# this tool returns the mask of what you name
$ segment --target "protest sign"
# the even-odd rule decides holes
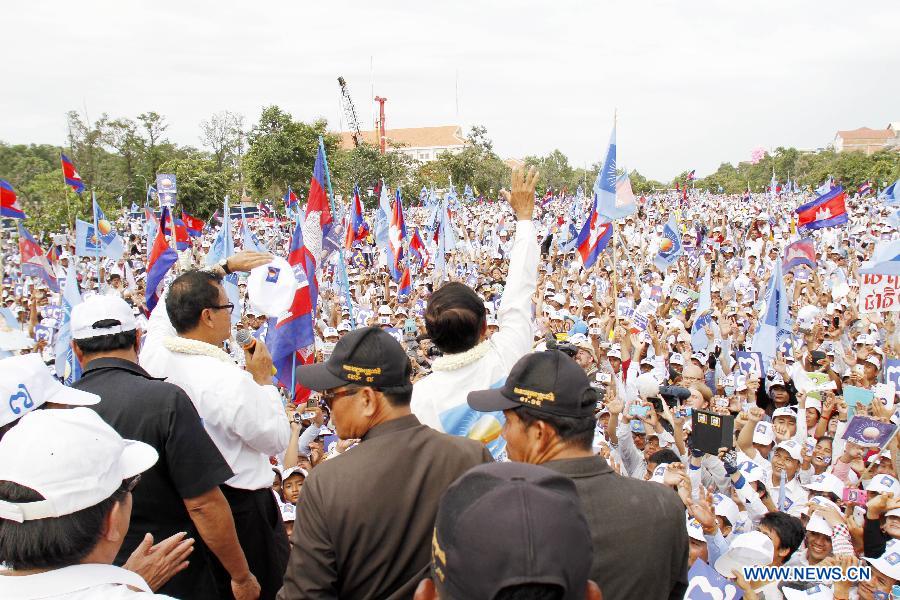
[[[869,448],[884,448],[888,443],[896,432],[897,426],[891,423],[886,423],[867,417],[857,415],[851,419],[843,436],[843,439],[861,446]]]
[[[759,352],[747,352],[737,351],[735,354],[739,369],[746,375],[753,378],[760,379],[764,371],[763,366],[762,354]]]
[[[698,558],[690,568],[688,574],[689,584],[684,596],[684,600],[708,600],[712,598],[719,600],[742,600],[743,592],[731,581],[721,575],[703,560]]]
[[[680,302],[687,302],[695,300],[699,298],[699,292],[690,289],[678,284],[673,286],[670,294],[672,298]]]
[[[862,274],[858,299],[858,309],[860,313],[883,312],[893,312],[900,311],[900,276],[896,275],[868,274]]]
[[[896,391],[900,392],[900,359],[892,358],[885,361],[885,380],[888,382],[892,382]]]

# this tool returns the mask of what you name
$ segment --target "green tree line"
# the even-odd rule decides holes
[[[246,124],[243,116],[226,111],[214,114],[199,124],[199,147],[176,144],[169,139],[167,118],[153,111],[139,114],[134,118],[103,116],[92,122],[73,110],[66,115],[69,134],[63,146],[41,144],[15,145],[0,142],[0,177],[12,183],[28,215],[27,226],[36,233],[53,231],[91,214],[91,190],[107,214],[134,203],[143,206],[149,185],[155,185],[156,173],[174,173],[177,177],[179,205],[195,216],[206,218],[220,206],[226,194],[235,202],[243,198],[266,199],[278,206],[289,185],[302,199],[307,193],[318,148],[318,137],[323,137],[334,192],[349,197],[355,184],[361,187],[365,204],[370,207],[378,200],[365,194],[380,180],[400,189],[405,199],[416,203],[422,186],[445,189],[451,178],[459,194],[465,185],[492,199],[509,180],[509,166],[497,155],[485,127],[474,126],[468,133],[464,149],[456,154],[444,153],[424,165],[397,151],[382,155],[375,146],[365,144],[350,150],[340,149],[338,137],[328,131],[326,120],[300,121],[276,105],[264,108],[255,124]],[[779,148],[758,163],[722,164],[716,172],[693,182],[696,188],[736,193],[746,190],[761,191],[771,180],[773,167],[779,182],[789,177],[803,187],[816,186],[831,176],[850,189],[866,180],[881,186],[900,177],[900,153],[884,151],[873,154],[823,152],[805,153],[792,148]],[[526,156],[523,163],[539,170],[538,192],[567,190],[572,194],[580,184],[588,194],[601,163],[585,168],[572,166],[564,153],[556,149],[544,156]],[[687,171],[669,182],[651,181],[635,170],[629,174],[635,194],[646,194],[687,182]],[[59,155],[63,151],[73,160],[86,186],[85,194],[78,196],[64,185]]]

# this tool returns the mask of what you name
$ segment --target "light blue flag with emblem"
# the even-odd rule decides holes
[[[716,324],[712,319],[711,284],[711,270],[707,268],[702,281],[695,319],[691,329],[691,342],[692,348],[695,352],[706,349],[710,343],[705,331],[705,327],[709,325],[713,331],[715,337],[718,337]]]
[[[780,260],[776,260],[773,271],[768,284],[757,330],[752,341],[752,351],[761,353],[764,360],[767,365],[771,362],[783,340],[789,337],[791,333],[787,325],[788,311],[790,300],[786,293]]]
[[[900,179],[899,179],[887,187],[878,195],[878,199],[885,200],[888,205],[896,205],[900,204],[900,185]]]
[[[268,252],[268,250],[251,231],[242,206],[241,211],[241,233],[243,246],[243,250],[249,250],[264,253]]]
[[[681,237],[673,215],[663,227],[663,234],[664,238],[660,243],[660,248],[654,260],[655,266],[664,273],[668,267],[674,263],[683,252]]]
[[[101,256],[107,256],[111,258],[120,258],[124,252],[124,244],[121,238],[116,232],[112,223],[106,218],[95,197],[92,192],[93,200],[93,217],[95,233],[99,241],[101,251],[97,253]]]
[[[206,265],[214,265],[231,256],[235,253],[231,227],[231,221],[227,195],[224,201],[223,223],[205,259]],[[232,311],[231,318],[232,325],[241,319],[240,300],[238,285],[238,277],[236,272],[224,277],[223,286],[230,303],[234,304],[236,309]]]
[[[611,134],[606,156],[602,167],[599,172],[595,181],[593,190],[597,197],[597,214],[611,221],[622,219],[637,212],[637,208],[632,194],[630,199],[624,196],[621,200],[617,198],[616,190],[617,186],[616,159],[616,130],[615,125]]]
[[[78,285],[76,271],[73,263],[66,270],[66,279],[61,298],[61,317],[54,345],[55,357],[55,372],[65,385],[70,385],[79,379],[81,375],[81,367],[71,347],[72,334],[71,327],[71,312],[74,307],[82,302],[82,299]]]

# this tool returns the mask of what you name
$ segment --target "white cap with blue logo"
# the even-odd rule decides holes
[[[101,400],[96,394],[86,392],[62,385],[53,375],[39,354],[28,354],[0,359],[0,426],[7,425],[48,402],[67,405],[84,406],[96,404]]]

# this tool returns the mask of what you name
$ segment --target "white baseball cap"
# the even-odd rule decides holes
[[[274,257],[269,263],[256,267],[251,270],[247,279],[247,292],[254,309],[260,312],[256,314],[262,314],[275,316],[280,315],[289,309],[294,299],[298,284],[294,269],[284,258]]]
[[[70,325],[73,339],[78,340],[136,330],[137,325],[132,308],[119,296],[93,295],[72,308]],[[115,321],[119,323],[104,327],[97,327],[97,323],[103,321]]]
[[[18,522],[63,516],[94,506],[113,495],[125,479],[133,477],[152,467],[158,459],[156,449],[142,442],[124,439],[92,410],[85,408],[35,411],[25,417],[0,440],[0,479],[31,488],[43,496],[44,500],[20,503],[0,501],[0,518]]]
[[[886,552],[879,558],[872,558],[864,557],[863,559],[880,572],[894,580],[900,580],[900,552],[893,550]]]
[[[682,365],[683,367],[684,361],[682,355],[679,353],[672,353],[669,358],[669,363],[672,364]]]
[[[706,541],[701,524],[694,518],[686,514],[686,526],[688,534],[690,538],[700,542],[706,543]]]
[[[773,420],[778,417],[785,416],[790,417],[796,419],[798,415],[792,407],[785,406],[777,409],[773,411],[772,416]]]
[[[776,445],[776,450],[781,449],[789,453],[790,457],[795,460],[800,461],[802,460],[801,446],[795,439],[788,439]]]
[[[766,446],[773,443],[775,439],[774,430],[772,424],[767,421],[759,421],[754,430],[752,443]]]
[[[335,337],[339,337],[339,333],[337,329],[335,328],[330,327],[326,327],[323,332],[323,336],[324,338]]]
[[[715,515],[723,517],[727,519],[730,525],[735,525],[739,518],[740,510],[734,501],[726,495],[717,492],[713,497]]]
[[[900,495],[900,481],[889,475],[884,474],[873,477],[865,488],[867,492],[874,493],[893,493],[895,496]]]
[[[714,567],[722,575],[730,578],[734,576],[733,571],[739,570],[743,567],[756,566],[769,566],[774,559],[774,546],[770,538],[762,532],[753,531],[736,536],[732,541],[730,548],[716,560]]]
[[[808,490],[831,493],[840,498],[842,495],[844,484],[839,478],[829,473],[823,473],[814,477],[808,484],[802,486]]]
[[[824,518],[817,514],[813,514],[810,518],[806,526],[807,531],[818,533],[829,536],[829,537],[833,535],[833,529]]]
[[[0,401],[0,426],[7,425],[48,402],[67,405],[82,406],[97,404],[101,398],[97,395],[65,386],[55,379],[39,354],[26,354],[7,358],[0,360],[0,397],[8,400]]]

